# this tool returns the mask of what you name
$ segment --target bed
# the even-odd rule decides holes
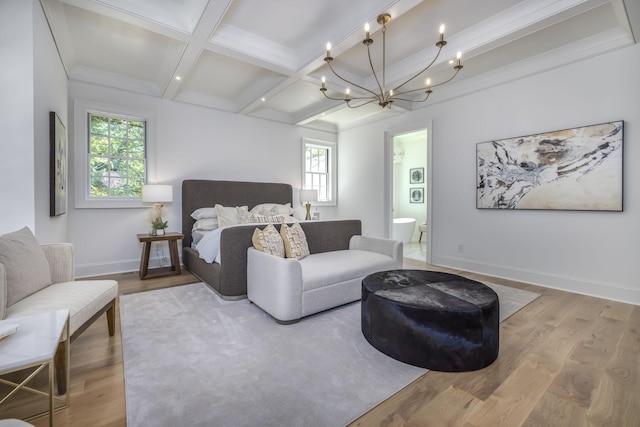
[[[219,235],[219,251],[223,262],[207,262],[201,258],[197,250],[192,247],[192,229],[195,221],[190,215],[199,208],[212,207],[216,204],[233,207],[246,205],[250,209],[257,205],[266,203],[283,204],[292,203],[293,188],[290,184],[255,182],[204,180],[195,180],[189,179],[182,182],[182,205],[183,263],[186,269],[208,285],[223,298],[231,300],[246,298],[247,290],[247,249],[252,246],[252,237],[257,224],[240,225],[221,229]],[[309,239],[309,249],[311,253],[325,252],[333,250],[349,248],[349,240],[352,235],[361,234],[361,222],[357,220],[341,220],[337,221],[313,221],[300,223]]]

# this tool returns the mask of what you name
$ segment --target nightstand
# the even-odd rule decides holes
[[[181,274],[181,269],[178,252],[177,241],[184,238],[184,234],[173,232],[168,232],[161,236],[155,236],[147,234],[137,234],[137,237],[140,242],[144,244],[141,259],[139,273],[140,279],[145,279],[170,275],[177,275]],[[151,269],[149,269],[149,261],[152,242],[161,242],[164,241],[168,241],[171,263],[171,267],[166,267]]]

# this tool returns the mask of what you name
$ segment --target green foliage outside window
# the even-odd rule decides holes
[[[146,135],[146,124],[144,120],[105,115],[98,115],[89,113],[89,158],[90,184],[90,197],[99,198],[105,197],[126,198],[139,198],[142,194],[142,187],[145,181],[146,155],[145,151]]]

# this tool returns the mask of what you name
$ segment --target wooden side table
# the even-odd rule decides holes
[[[144,244],[141,259],[139,273],[140,279],[146,279],[156,277],[171,275],[177,275],[181,274],[181,269],[178,252],[177,241],[184,238],[184,234],[173,232],[168,232],[161,236],[155,236],[147,234],[137,234],[137,237],[140,242]],[[152,242],[160,242],[163,241],[167,241],[169,246],[171,265],[170,269],[165,267],[161,268],[149,269],[149,261]]]

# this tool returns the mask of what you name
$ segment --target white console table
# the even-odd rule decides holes
[[[33,372],[20,383],[14,383],[0,378],[0,382],[14,387],[15,388],[0,400],[0,406],[20,389],[49,397],[49,425],[53,427],[54,397],[54,358],[60,342],[63,338],[67,342],[65,346],[65,372],[67,384],[69,384],[69,309],[63,309],[55,311],[3,320],[0,324],[18,324],[17,332],[0,341],[0,375],[6,374],[21,370],[33,368]],[[49,388],[48,393],[26,386],[40,371],[49,367]],[[69,394],[68,390],[63,399],[68,406]]]

